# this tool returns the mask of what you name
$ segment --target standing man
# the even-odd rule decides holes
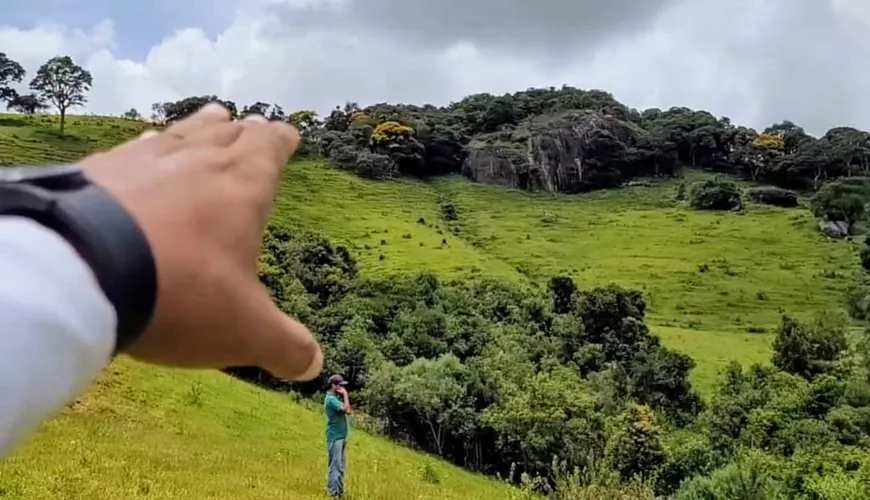
[[[344,486],[344,475],[346,463],[346,440],[348,433],[347,415],[350,413],[351,409],[346,388],[347,383],[340,374],[330,376],[328,382],[329,386],[324,403],[327,424],[326,429],[326,438],[328,461],[327,487],[329,495],[333,498],[342,498]]]

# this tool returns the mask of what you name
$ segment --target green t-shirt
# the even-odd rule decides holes
[[[343,410],[343,402],[340,396],[330,390],[326,395],[324,402],[324,406],[326,415],[326,441],[329,443],[342,439],[346,439],[348,434],[347,416]]]

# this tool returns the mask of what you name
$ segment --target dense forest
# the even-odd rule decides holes
[[[308,150],[332,159],[336,165],[370,178],[388,178],[400,175],[427,176],[461,172],[477,181],[503,183],[526,189],[574,192],[614,186],[635,177],[673,175],[683,166],[734,174],[753,180],[798,189],[817,189],[825,180],[867,174],[870,167],[870,134],[850,127],[835,127],[817,139],[806,133],[802,127],[787,120],[760,131],[734,124],[726,117],[717,118],[708,112],[679,107],[638,111],[618,102],[611,94],[597,90],[582,90],[565,86],[561,88],[531,89],[501,96],[474,94],[446,107],[378,104],[362,108],[353,102],[336,108],[322,120],[312,111],[298,111],[286,114],[280,106],[259,102],[238,110],[234,102],[222,101],[241,115],[254,112],[295,123],[306,136]],[[201,96],[153,106],[157,121],[172,121],[186,115],[216,96]]]
[[[555,276],[543,287],[525,287],[489,279],[443,282],[430,273],[373,280],[360,275],[350,252],[317,235],[274,227],[268,231],[260,268],[261,278],[283,309],[308,323],[324,345],[328,372],[346,373],[356,402],[372,419],[360,421],[368,428],[422,448],[464,466],[489,473],[537,478],[536,487],[585,487],[601,483],[642,492],[640,498],[673,494],[684,499],[829,498],[863,498],[870,493],[870,395],[869,336],[849,343],[847,319],[836,313],[822,313],[807,323],[784,316],[775,337],[771,365],[743,368],[735,361],[722,373],[719,387],[705,402],[692,387],[687,375],[694,365],[690,357],[662,346],[644,323],[645,301],[639,292],[611,286],[582,290],[569,277]],[[323,389],[320,382],[288,386],[251,367],[230,370],[234,375],[277,389],[310,396]],[[859,496],[837,496],[839,491],[853,491]]]
[[[645,324],[646,304],[642,293],[613,285],[583,290],[568,276],[553,276],[543,285],[522,285],[486,278],[446,282],[431,273],[375,279],[361,274],[350,251],[316,234],[274,225],[267,230],[259,268],[260,278],[282,309],[310,325],[324,346],[327,373],[340,372],[348,378],[355,405],[363,410],[356,423],[469,468],[508,477],[536,491],[550,491],[557,498],[651,498],[670,494],[679,499],[854,499],[870,497],[870,332],[853,339],[846,316],[824,311],[808,322],[782,316],[769,365],[745,367],[730,363],[713,395],[703,400],[687,379],[694,360],[662,345]],[[261,102],[242,107],[222,100],[238,117],[253,112],[294,123],[304,135],[302,155],[317,155],[366,178],[387,179],[402,175],[422,177],[460,173],[473,180],[524,189],[569,193],[617,187],[631,179],[678,175],[684,166],[730,174],[768,185],[743,192],[727,179],[708,180],[677,194],[699,210],[742,210],[744,198],[789,207],[798,205],[798,192],[812,194],[811,207],[821,220],[839,226],[843,237],[861,233],[870,189],[870,134],[846,126],[814,138],[788,120],[758,131],[688,108],[633,110],[603,91],[566,88],[530,89],[501,97],[480,93],[444,107],[382,104],[364,107],[348,102],[321,119],[312,111],[285,112],[280,106]],[[32,114],[52,103],[61,110],[84,103],[92,78],[67,58],[52,58],[30,85],[35,92],[22,96],[6,85],[25,76],[0,53],[0,94],[13,109]],[[308,384],[286,384],[253,367],[226,370],[237,377],[304,397],[323,391],[322,379]],[[153,121],[169,124],[219,97],[199,96],[152,106]],[[870,318],[870,286],[858,285],[845,301],[853,318]],[[75,101],[53,99],[59,75],[77,74]],[[447,226],[462,215],[445,203],[440,223]],[[870,245],[855,260],[870,270]],[[123,115],[125,119],[143,119],[135,109]]]

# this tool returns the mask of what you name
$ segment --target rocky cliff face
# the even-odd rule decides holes
[[[512,129],[479,137],[469,144],[467,158],[463,165],[462,173],[475,182],[504,185],[527,190],[571,193],[606,187],[613,187],[634,176],[671,174],[676,160],[668,157],[668,149],[634,124],[591,111],[573,111],[553,116],[540,117]]]

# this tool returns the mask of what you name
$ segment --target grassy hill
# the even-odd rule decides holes
[[[89,392],[59,416],[45,423],[38,432],[9,458],[0,464],[0,499],[112,500],[142,498],[324,499],[326,465],[323,438],[323,415],[314,405],[293,403],[287,396],[267,392],[218,373],[160,369],[121,358],[108,368]],[[506,499],[510,490],[507,486],[354,429],[349,451],[348,487],[354,499]],[[96,117],[70,117],[67,135],[59,136],[54,118],[0,115],[0,165],[39,164],[74,161],[89,151],[106,148],[134,136],[146,127],[141,123]]]
[[[292,163],[279,187],[274,221],[315,230],[349,246],[365,275],[431,270],[443,276],[493,275],[542,285],[552,274],[571,274],[581,287],[612,282],[645,290],[651,327],[667,345],[690,354],[698,364],[691,377],[703,392],[709,389],[721,367],[731,358],[746,363],[769,360],[771,333],[782,311],[802,316],[819,309],[840,307],[843,291],[857,268],[855,250],[845,243],[828,241],[817,233],[808,210],[751,206],[745,214],[695,212],[673,201],[678,180],[576,196],[533,194],[473,184],[457,176],[430,181],[367,181],[312,160]],[[0,492],[31,498],[164,498],[185,495],[195,498],[319,498],[322,480],[321,418],[317,413],[216,374],[159,370],[124,361],[108,371],[94,391],[59,418],[52,421],[10,461],[0,466]],[[351,449],[350,482],[362,498],[505,498],[503,487],[362,434]],[[71,117],[67,137],[58,136],[53,118],[0,115],[0,164],[72,161],[91,149],[107,147],[136,134],[144,124],[99,117]],[[439,488],[423,482],[420,471],[430,462],[444,478]],[[455,206],[459,219],[448,223],[441,217],[443,204]]]
[[[318,411],[289,401],[287,396],[269,393],[219,373],[160,369],[123,359],[105,371],[92,390],[56,418],[43,425],[37,435],[0,466],[0,499],[115,500],[137,498],[160,499],[324,499],[326,459],[323,441],[323,418]],[[348,487],[355,499],[462,499],[473,498],[503,500],[509,487],[353,429],[348,452]]]
[[[720,368],[732,358],[746,363],[769,360],[770,334],[782,312],[800,315],[820,309],[841,307],[843,292],[857,266],[855,249],[841,242],[830,241],[818,234],[810,211],[753,206],[744,214],[693,211],[673,201],[678,180],[576,196],[527,193],[471,183],[460,177],[440,179],[426,183],[408,180],[385,182],[368,181],[319,163],[305,161],[292,164],[279,189],[274,219],[293,225],[315,229],[350,246],[365,273],[411,272],[430,268],[442,276],[493,275],[542,284],[555,273],[572,275],[580,287],[615,282],[645,291],[652,329],[670,346],[690,354],[698,363],[692,379],[703,390],[710,388]],[[448,224],[441,218],[440,203],[450,202],[458,211],[458,221]]]

